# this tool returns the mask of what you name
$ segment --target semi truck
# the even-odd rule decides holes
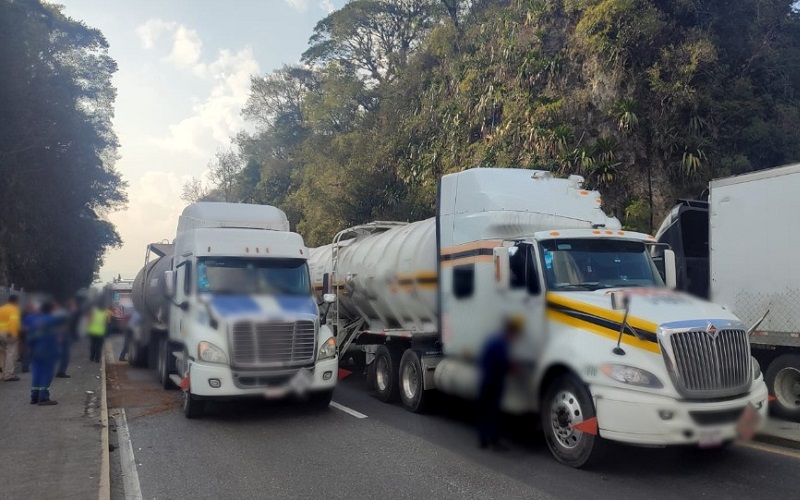
[[[681,200],[663,221],[656,235],[660,242],[670,245],[676,253],[677,282],[678,288],[720,304],[746,322],[760,325],[749,338],[753,353],[765,373],[765,380],[772,399],[770,407],[774,415],[800,422],[800,267],[794,263],[794,253],[800,245],[800,233],[791,229],[797,228],[800,211],[800,163],[716,180],[710,182],[707,200]]]
[[[339,231],[330,245],[311,249],[312,282],[319,298],[329,302],[322,315],[336,334],[340,358],[353,349],[366,352],[368,381],[382,401],[399,400],[408,411],[423,412],[434,390],[469,399],[476,399],[480,376],[477,360],[487,339],[511,314],[525,317],[525,336],[512,347],[512,356],[523,371],[508,378],[502,406],[507,413],[539,413],[548,446],[557,461],[580,468],[601,457],[604,440],[647,446],[683,445],[721,447],[742,436],[746,438],[761,425],[767,406],[767,390],[747,342],[747,326],[723,307],[671,289],[675,280],[674,256],[668,248],[663,253],[664,281],[649,250],[657,243],[653,236],[622,230],[618,220],[603,213],[599,193],[583,188],[583,177],[556,178],[544,171],[507,168],[478,168],[444,176],[439,182],[436,217],[414,223],[376,222]]]
[[[111,332],[118,332],[122,331],[128,318],[129,318],[133,308],[131,293],[133,285],[133,280],[127,280],[119,277],[106,284],[103,290],[103,301],[105,306],[111,309],[112,315],[109,327]]]
[[[129,349],[133,366],[156,366],[160,385],[167,389],[177,386],[183,390],[183,411],[188,418],[201,417],[207,400],[260,396],[275,398],[299,396],[323,407],[328,406],[338,378],[338,358],[331,329],[319,321],[319,311],[311,290],[307,261],[308,251],[301,236],[289,230],[289,223],[284,212],[274,207],[260,205],[204,202],[187,206],[179,218],[175,241],[149,244],[144,264],[133,283],[133,304],[142,319],[141,327],[134,331]]]

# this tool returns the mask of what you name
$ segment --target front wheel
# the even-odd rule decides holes
[[[158,345],[157,367],[158,381],[162,388],[166,390],[172,389],[175,386],[169,376],[175,371],[172,368],[175,362],[171,362],[173,357],[170,347],[170,343],[163,339]]]
[[[182,409],[186,418],[191,419],[197,419],[202,417],[205,411],[205,401],[198,399],[193,395],[191,393],[190,389],[183,390]]]
[[[800,356],[786,354],[775,359],[768,367],[765,377],[769,392],[775,399],[772,404],[772,410],[774,414],[795,421],[800,421]]]
[[[334,390],[326,390],[322,391],[319,391],[309,394],[309,403],[313,408],[320,409],[324,409],[328,407],[332,399],[333,394]]]
[[[404,353],[400,361],[399,368],[399,393],[402,404],[407,410],[416,413],[423,413],[426,409],[427,403],[430,396],[424,389],[422,364],[419,355],[412,349],[407,349]]]
[[[577,430],[573,426],[596,417],[596,413],[594,408],[589,390],[579,378],[572,374],[565,374],[553,382],[547,391],[541,409],[542,424],[547,444],[553,456],[561,463],[576,468],[582,467],[597,459],[600,454],[602,444],[602,440],[599,436]]]

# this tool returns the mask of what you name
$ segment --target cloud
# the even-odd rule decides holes
[[[334,13],[335,9],[335,8],[331,0],[323,0],[319,2],[319,7],[328,14]]]
[[[306,0],[286,0],[284,1],[288,4],[293,8],[301,12],[303,12],[307,10],[308,5],[308,1]]]
[[[208,64],[199,63],[195,65],[193,71],[196,76],[212,82],[212,87],[207,97],[192,107],[192,115],[169,127],[169,135],[164,138],[154,139],[155,144],[167,150],[180,151],[199,156],[209,156],[209,143],[215,143],[219,146],[227,145],[230,141],[230,137],[240,130],[244,125],[240,112],[247,100],[250,89],[250,76],[259,73],[259,66],[250,47],[246,47],[238,51],[221,50],[215,60]]]
[[[143,48],[150,50],[155,49],[157,44],[166,36],[171,40],[170,54],[162,60],[170,62],[178,68],[192,68],[199,61],[202,51],[202,41],[196,31],[176,22],[167,22],[157,18],[149,20],[135,30]]]
[[[177,66],[183,68],[192,67],[199,61],[202,50],[202,42],[196,31],[188,29],[182,25],[179,25],[173,35],[173,43],[172,50],[167,60],[172,62]]]

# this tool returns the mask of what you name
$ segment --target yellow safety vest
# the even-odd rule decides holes
[[[108,313],[106,310],[95,310],[92,314],[87,330],[87,334],[91,336],[104,336],[106,332]]]
[[[8,303],[0,307],[0,333],[7,333],[14,337],[19,336],[20,322],[20,310],[15,304]]]

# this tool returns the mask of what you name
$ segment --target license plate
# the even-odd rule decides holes
[[[738,421],[736,428],[740,439],[751,440],[760,427],[761,421],[761,416],[760,414],[751,403],[748,403]]]
[[[288,390],[284,387],[269,387],[264,390],[264,396],[269,399],[281,398],[285,396]]]
[[[699,446],[703,448],[714,447],[720,446],[722,442],[721,431],[717,430],[705,430],[699,432]]]

